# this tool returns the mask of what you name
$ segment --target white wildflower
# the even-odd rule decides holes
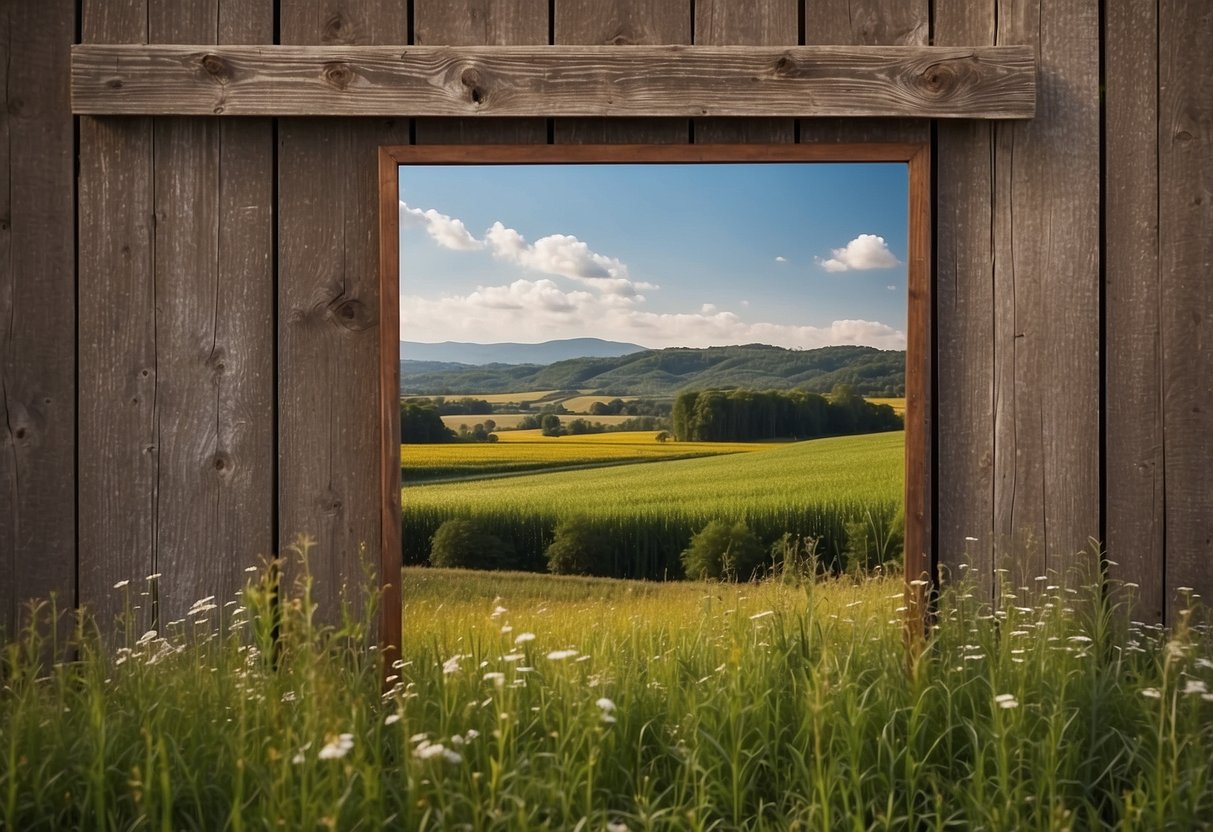
[[[163,576],[161,572],[157,572],[148,575],[145,579],[147,581],[153,581],[158,579]]]
[[[967,536],[963,539],[968,542],[978,542],[979,538],[971,536]]]
[[[503,686],[505,681],[505,675],[500,672],[489,672],[484,674],[483,680],[492,682],[495,686],[499,688]]]
[[[605,712],[613,712],[616,708],[615,703],[610,699],[606,697],[600,697],[595,703],[598,708]]]
[[[400,714],[396,713],[391,714],[387,715],[384,721],[384,725],[389,726],[399,721],[401,718]]]
[[[1199,694],[1203,694],[1208,692],[1207,685],[1203,680],[1195,679],[1187,679],[1183,688],[1182,693],[1186,695]]]
[[[500,633],[504,634],[508,634],[513,631],[513,627],[509,624],[506,624],[501,627]]]
[[[761,611],[750,616],[750,620],[756,620],[770,616],[774,615],[774,611],[772,610]]]
[[[465,733],[465,738],[467,742],[472,742],[479,736],[479,732],[475,729],[468,729]]]
[[[460,669],[460,661],[468,656],[462,654],[456,654],[445,661],[442,666],[443,674],[448,675],[458,672]]]
[[[1152,699],[1161,699],[1161,693],[1157,688],[1149,687],[1141,690],[1140,692],[1142,696]]]
[[[501,656],[499,660],[509,663],[513,663],[525,658],[525,655],[521,653],[511,653]]]
[[[559,661],[570,658],[578,654],[577,650],[568,649],[551,651],[547,655],[547,659],[553,661]]]
[[[156,630],[152,629],[147,631],[138,639],[137,644],[140,645],[146,644],[156,638],[158,634]]]
[[[626,823],[619,821],[611,821],[606,825],[607,832],[629,832],[629,828]]]
[[[536,638],[535,634],[530,632],[523,632],[516,637],[514,641],[515,644],[521,644],[532,641]]]
[[[354,746],[354,739],[353,734],[347,733],[342,733],[334,739],[330,739],[328,743],[318,752],[318,758],[322,760],[339,759],[344,757]]]
[[[117,582],[113,585],[113,589],[121,589],[129,585],[130,581],[125,579]]]
[[[1019,704],[1016,698],[1013,694],[1005,693],[1003,694],[999,694],[994,697],[994,700],[1001,709],[1010,709],[1017,708]]]

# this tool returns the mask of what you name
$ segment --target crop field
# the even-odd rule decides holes
[[[1004,595],[996,610],[961,584],[944,588],[928,647],[918,655],[905,651],[904,585],[889,579],[666,584],[426,568],[403,571],[403,654],[394,661],[375,649],[373,611],[355,611],[340,630],[317,626],[317,611],[300,586],[277,586],[271,569],[254,576],[232,605],[204,598],[189,621],[150,631],[129,626],[102,642],[81,626],[61,649],[74,660],[40,665],[53,626],[31,627],[0,652],[0,828],[8,830],[145,829],[266,830],[361,829],[632,832],[824,830],[1206,830],[1213,815],[1213,635],[1181,597],[1175,629],[1136,624],[1111,606],[1129,587],[1086,585],[1054,576]],[[158,579],[133,575],[115,589],[130,607]]]
[[[501,432],[497,443],[410,444],[401,446],[402,479],[406,485],[431,480],[458,477],[484,477],[573,466],[607,465],[748,452],[773,447],[762,443],[658,442],[655,438],[658,432],[619,432],[576,436],[544,437],[539,430]]]
[[[583,395],[566,399],[560,402],[564,408],[573,413],[583,414],[588,413],[591,406],[595,403],[607,403],[617,399],[627,402],[637,400],[639,396],[616,396],[594,395]]]
[[[470,430],[475,425],[490,419],[496,423],[497,428],[510,430],[515,429],[522,420],[529,417],[533,418],[537,414],[513,413],[504,414],[460,415],[447,415],[441,417],[443,422],[447,427],[457,430],[461,424],[466,424]],[[605,415],[601,416],[583,416],[588,422],[600,422],[605,425],[614,425],[619,424],[631,417],[619,415]],[[562,423],[566,423],[577,416],[561,415]]]
[[[904,397],[891,398],[887,397],[883,398],[879,397],[865,397],[865,400],[876,405],[885,404],[889,405],[893,408],[894,412],[900,415],[905,415],[906,401]]]
[[[468,397],[486,401],[492,404],[517,404],[525,401],[532,403],[542,400],[560,391],[554,390],[540,390],[538,391],[528,391],[501,393],[468,394]],[[464,394],[447,397],[454,399],[465,398]]]
[[[767,546],[784,534],[817,539],[822,558],[840,557],[846,542],[847,522],[869,521],[879,535],[887,535],[896,521],[903,498],[903,433],[894,432],[776,445],[737,455],[587,470],[535,474],[517,478],[415,486],[403,492],[403,543],[405,564],[425,563],[433,533],[448,518],[472,518],[515,549],[520,568],[544,569],[543,555],[559,519],[581,515],[597,526],[613,551],[609,575],[660,579],[681,575],[679,556],[692,535],[712,520],[745,521]]]

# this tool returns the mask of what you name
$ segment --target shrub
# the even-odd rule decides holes
[[[514,555],[513,548],[472,520],[457,518],[447,520],[440,525],[431,539],[430,562],[433,566],[451,568],[505,569],[513,565]]]
[[[741,520],[731,524],[720,520],[713,520],[691,538],[689,547],[682,552],[681,559],[688,577],[699,579],[742,579],[749,580],[763,567],[766,551],[755,534]]]
[[[546,550],[549,571],[558,574],[595,575],[610,575],[612,562],[611,546],[606,535],[584,516],[570,516],[560,521],[555,528],[553,541]]]
[[[845,523],[846,546],[843,554],[846,571],[856,575],[867,574],[877,567],[891,567],[901,562],[904,545],[904,509],[900,509],[894,517],[880,516],[876,517],[870,512],[865,512],[864,516]]]

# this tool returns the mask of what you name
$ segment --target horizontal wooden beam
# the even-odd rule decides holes
[[[626,46],[426,47],[117,45],[83,44],[72,47],[72,107],[76,114],[111,115],[565,117],[805,117],[826,116],[1020,119],[1033,117],[1035,106],[1035,59],[1032,47],[813,46],[809,47]]]

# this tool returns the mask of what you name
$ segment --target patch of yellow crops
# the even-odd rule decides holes
[[[617,399],[624,401],[633,401],[638,399],[638,396],[615,396],[593,395],[584,395],[566,399],[561,402],[564,408],[574,413],[587,413],[592,405],[597,402],[605,404]],[[598,419],[603,417],[593,417]]]
[[[514,392],[491,394],[468,394],[470,398],[482,400],[495,404],[518,403],[523,401],[534,402],[544,398],[558,391],[554,390],[541,390],[537,391]],[[461,394],[446,397],[450,399],[464,398]]]
[[[895,413],[904,415],[906,406],[904,397],[865,397],[865,400],[876,405],[886,404],[892,407]]]
[[[442,421],[449,428],[457,430],[461,424],[466,424],[470,428],[487,420],[493,420],[499,429],[513,429],[525,418],[536,416],[538,414],[528,414],[518,413],[514,414],[453,415],[442,416]],[[633,417],[605,415],[584,417],[591,422],[600,422],[604,424],[618,424]],[[561,416],[562,423],[566,423],[577,416]]]

